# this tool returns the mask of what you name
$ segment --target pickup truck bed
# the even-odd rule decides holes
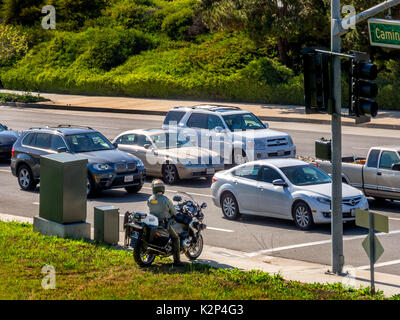
[[[367,158],[362,158],[346,157],[342,159],[342,176],[343,182],[347,183],[363,191],[366,196],[371,196],[380,199],[389,199],[400,200],[400,147],[375,147],[370,149]],[[332,170],[331,162],[317,160],[315,164],[329,175]]]

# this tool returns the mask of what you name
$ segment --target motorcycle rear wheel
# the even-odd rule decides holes
[[[203,239],[202,235],[199,235],[198,239],[196,244],[191,246],[185,253],[186,257],[190,260],[192,261],[197,259],[201,254],[203,250]]]
[[[141,267],[149,267],[153,263],[155,259],[155,255],[151,254],[150,254],[144,249],[142,240],[141,242],[140,240],[133,252],[134,259],[137,264]]]

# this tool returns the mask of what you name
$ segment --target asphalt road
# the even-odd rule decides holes
[[[205,244],[246,252],[249,256],[262,254],[331,265],[330,225],[320,225],[307,232],[298,230],[291,221],[245,215],[239,221],[230,221],[223,218],[221,211],[213,205],[209,191],[210,185],[204,180],[183,181],[177,185],[167,187],[167,195],[172,197],[179,189],[193,195],[198,202],[207,202],[208,207],[205,211],[205,221],[208,227],[204,234]],[[111,139],[124,130],[139,128],[156,128],[161,126],[162,117],[155,116],[55,111],[25,110],[6,107],[0,107],[0,122],[16,130],[22,130],[36,126],[68,124],[88,125],[98,130]],[[39,188],[33,192],[24,192],[20,190],[16,178],[12,176],[7,163],[0,163],[0,213],[31,217],[39,214]],[[400,254],[397,246],[400,241],[400,202],[377,203],[371,199],[370,204],[371,209],[390,218],[390,233],[377,235],[385,250],[377,265],[376,271],[400,275]],[[343,155],[355,154],[361,156],[365,155],[371,146],[393,144],[398,144],[397,131],[380,129],[343,127]],[[93,206],[109,204],[118,207],[121,214],[128,210],[146,211],[146,201],[151,192],[149,180],[138,195],[129,195],[123,189],[103,191],[97,198],[88,201],[88,222],[93,222]],[[314,152],[314,140],[323,137],[330,137],[330,126],[282,122],[270,122],[270,128],[285,131],[291,135],[297,147],[299,155],[312,156]],[[361,244],[368,231],[351,225],[344,224],[344,246],[345,264],[358,268],[365,268],[370,264]]]

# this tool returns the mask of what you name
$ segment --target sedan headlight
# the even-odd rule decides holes
[[[328,198],[320,197],[318,197],[316,198],[318,202],[328,205],[332,204],[331,203],[331,200]]]
[[[112,167],[110,165],[106,164],[94,164],[93,167],[95,170],[100,171],[104,171],[112,169]]]
[[[288,136],[288,140],[289,146],[293,146],[293,144],[294,144],[292,139],[291,136]]]

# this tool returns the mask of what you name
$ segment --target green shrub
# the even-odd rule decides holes
[[[192,9],[186,8],[182,10],[166,16],[162,23],[161,27],[162,31],[166,33],[170,37],[173,39],[184,38],[187,36],[187,32],[189,28],[193,23],[194,13]]]

